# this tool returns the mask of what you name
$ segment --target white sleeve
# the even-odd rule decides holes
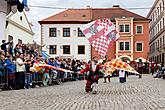
[[[23,61],[21,59],[17,59],[16,62],[18,64],[23,64]]]

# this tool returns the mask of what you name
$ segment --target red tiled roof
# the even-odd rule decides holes
[[[114,18],[129,17],[133,17],[135,21],[136,20],[148,20],[148,19],[135,13],[129,11],[121,8],[90,8],[88,9],[69,9],[55,15],[49,17],[43,20],[39,21],[40,24],[52,22],[91,22],[89,21],[95,20],[99,18],[110,18],[112,20],[116,19]]]
[[[93,11],[93,20],[95,20],[99,18],[110,18],[111,20],[115,20],[115,18],[130,17],[132,17],[136,20],[148,20],[148,19],[135,13],[129,11],[121,8],[109,8],[105,9],[92,9]]]
[[[89,9],[69,9],[67,10],[66,10],[62,12],[55,15],[49,17],[41,21],[91,21],[91,10]]]

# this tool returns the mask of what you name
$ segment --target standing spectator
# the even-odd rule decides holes
[[[139,59],[138,66],[139,78],[143,77],[142,76],[143,70],[143,64],[141,59]]]
[[[47,86],[50,78],[49,75],[49,68],[47,67],[45,67],[45,70],[43,76],[43,82],[44,86]],[[48,60],[45,60],[45,63],[48,64]]]
[[[6,74],[5,66],[6,66],[5,62],[5,58],[4,55],[0,55],[0,78],[3,83],[7,80],[5,80],[5,74],[6,76],[5,72]]]
[[[13,42],[10,42],[8,49],[9,54],[13,56],[14,51],[13,48]]]
[[[23,53],[22,48],[22,44],[17,44],[15,47],[14,52],[16,56],[17,52],[18,54],[22,54]]]
[[[5,53],[6,56],[7,48],[6,46],[11,43],[9,42],[6,43],[6,40],[2,40],[1,51],[2,49]]]
[[[56,57],[55,60],[54,66],[58,68],[61,68],[61,61],[59,57]],[[57,71],[57,82],[59,82],[60,81],[61,83],[61,73],[63,72]]]
[[[5,52],[2,50],[0,50],[0,55],[1,55],[5,56]]]
[[[50,79],[49,84],[52,84],[54,75],[58,72],[57,71],[50,69],[49,72]],[[48,65],[54,66],[54,58],[50,58],[49,60],[48,58]]]
[[[20,54],[19,58],[16,59],[16,83],[18,87],[19,88],[23,89],[25,84],[25,70],[26,72],[25,67],[25,63],[23,61],[23,54]]]
[[[73,72],[74,70],[74,73],[72,73],[74,81],[75,79],[76,81],[77,76],[77,72],[76,74],[77,70],[77,62],[74,60],[72,60],[71,67]]]
[[[7,58],[5,62],[6,62],[6,66],[8,74],[8,84],[10,88],[14,89],[15,87],[15,69],[16,71],[15,65],[13,61],[13,59],[11,55],[9,56],[7,56]]]
[[[161,71],[163,69],[164,65],[165,64],[161,63]]]
[[[155,65],[153,61],[151,64],[151,71],[152,75],[153,75],[155,71],[154,68],[155,70]]]
[[[34,66],[33,65],[31,61],[32,60],[27,60],[25,66],[26,70],[25,77],[25,88],[28,89],[29,89],[30,86],[32,86],[32,75],[30,69],[30,67]]]

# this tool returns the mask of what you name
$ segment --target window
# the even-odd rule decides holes
[[[143,50],[143,44],[141,43],[136,43],[136,51],[138,52],[142,52]]]
[[[78,54],[85,54],[85,46],[83,45],[79,46],[78,47]]]
[[[164,17],[163,20],[163,28],[165,26],[164,21]]]
[[[130,49],[130,42],[119,42],[119,49],[122,51],[129,51]]]
[[[124,50],[124,42],[120,42],[120,50]]]
[[[70,37],[70,28],[63,28],[63,37]]]
[[[130,50],[129,42],[125,42],[125,50]]]
[[[56,54],[57,49],[56,45],[50,45],[49,48],[49,54]]]
[[[49,28],[49,36],[52,37],[56,37],[56,28]]]
[[[124,25],[120,25],[119,27],[120,27],[119,31],[122,32],[124,32]]]
[[[160,8],[160,12],[162,12],[162,4],[160,2],[159,6]]]
[[[21,22],[23,18],[21,15],[20,18]]]
[[[162,53],[162,63],[164,63],[164,53]]]
[[[162,38],[160,38],[160,49],[162,46]]]
[[[138,34],[142,34],[143,32],[143,27],[141,26],[136,26],[136,33]]]
[[[162,21],[160,19],[160,31],[162,28]]]
[[[129,25],[125,25],[125,32],[129,32],[130,28],[129,30]]]
[[[159,11],[160,11],[158,6],[157,8],[158,15],[159,17],[160,13]]]
[[[78,29],[78,37],[84,37],[84,35],[80,29],[79,27]]]
[[[164,0],[162,0],[163,7],[162,5],[164,11]]]
[[[164,40],[165,40],[163,35],[163,46],[165,44]]]
[[[70,54],[70,45],[63,45],[63,54]]]
[[[130,25],[128,24],[121,24],[123,25],[119,25],[119,32],[130,32]]]

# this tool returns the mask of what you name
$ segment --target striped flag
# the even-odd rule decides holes
[[[83,33],[89,41],[90,43],[95,49],[101,57],[105,57],[106,53],[107,55],[108,48],[110,44],[112,41],[116,41],[119,37],[119,35],[113,23],[108,19],[100,19],[96,20],[83,26],[81,29]]]

